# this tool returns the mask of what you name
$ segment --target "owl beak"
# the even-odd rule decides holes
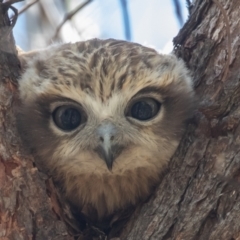
[[[114,157],[114,153],[110,150],[112,149],[107,148],[109,149],[104,148],[104,146],[99,145],[96,150],[96,151],[98,154],[100,158],[104,160],[109,170],[111,171],[112,169],[113,162],[115,158]]]
[[[104,123],[98,127],[97,132],[97,136],[99,140],[99,144],[96,149],[95,149],[98,154],[100,158],[104,160],[107,166],[110,171],[112,170],[113,163],[114,161],[121,151],[122,148],[118,146],[115,141],[115,138],[117,134],[117,130],[114,124],[113,124],[109,122],[106,122]]]

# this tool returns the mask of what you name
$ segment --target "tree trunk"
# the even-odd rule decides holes
[[[186,132],[175,155],[172,159],[168,171],[156,192],[149,202],[144,205],[139,214],[129,225],[122,234],[122,239],[135,240],[139,239],[144,240],[156,239],[161,240],[173,239],[196,240],[240,240],[240,196],[239,192],[240,172],[240,128],[239,124],[240,114],[240,60],[239,56],[240,52],[240,0],[196,0],[192,9],[190,18],[178,35],[174,40],[176,54],[184,59],[193,73],[194,84],[198,99],[199,105],[194,117],[190,123]]]
[[[240,128],[239,124],[240,112],[239,100],[240,96],[240,60],[237,55],[240,51],[240,0],[195,0],[191,10],[190,18],[174,41],[176,54],[184,59],[193,73],[194,84],[198,98],[199,106],[189,124],[186,133],[169,165],[168,170],[153,197],[138,211],[134,215],[122,233],[121,239],[136,240],[145,240],[150,239],[165,240],[170,239],[201,240],[235,240],[240,239],[240,195],[238,189],[240,178]],[[57,219],[56,215],[52,210],[54,204],[47,195],[46,184],[46,176],[38,172],[33,165],[30,157],[22,154],[20,144],[15,129],[13,114],[13,105],[17,106],[17,87],[16,80],[19,74],[19,65],[12,35],[5,32],[10,25],[2,4],[0,4],[0,139],[0,239],[34,239],[38,240],[53,239],[73,239],[68,235],[64,224]]]
[[[20,142],[16,132],[14,121],[13,106],[17,107],[17,79],[20,69],[15,44],[11,31],[11,24],[8,18],[7,13],[8,7],[6,3],[0,3],[0,240],[24,240],[33,239],[40,240],[51,239],[62,240],[73,239],[67,234],[65,224],[57,219],[56,215],[52,210],[51,201],[47,195],[45,181],[47,177],[42,174],[40,175],[35,167],[34,167],[30,157],[21,152]]]

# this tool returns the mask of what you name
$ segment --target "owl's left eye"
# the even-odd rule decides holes
[[[156,116],[160,109],[161,105],[161,103],[152,98],[142,98],[144,99],[139,99],[139,100],[134,102],[129,110],[128,115],[131,116],[131,117],[141,121],[146,121],[151,119]]]
[[[53,114],[52,114],[54,122],[59,128],[66,131],[70,131],[78,127],[81,123],[83,119],[81,114],[79,110],[77,108],[70,106],[60,106],[54,110]]]

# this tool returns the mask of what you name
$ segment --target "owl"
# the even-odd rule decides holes
[[[22,64],[22,75],[19,81],[19,94],[21,105],[16,114],[17,127],[26,148],[30,150],[34,157],[36,166],[51,177],[65,199],[89,222],[98,224],[112,217],[116,213],[135,205],[148,198],[160,180],[161,174],[175,151],[185,128],[185,124],[193,109],[194,95],[191,77],[182,60],[173,55],[162,55],[153,49],[134,43],[111,39],[105,40],[94,39],[70,44],[63,44],[51,46],[46,49],[27,53],[21,53],[19,57]]]

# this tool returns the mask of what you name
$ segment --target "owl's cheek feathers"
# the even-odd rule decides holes
[[[66,175],[76,176],[80,176],[86,174],[95,174],[99,176],[106,175],[112,176],[113,175],[120,175],[125,174],[126,171],[140,168],[145,167],[152,167],[158,169],[159,172],[165,164],[166,165],[169,160],[173,154],[177,146],[178,142],[173,140],[171,143],[166,143],[162,142],[161,151],[157,145],[152,145],[148,147],[138,146],[132,145],[123,147],[123,146],[112,150],[113,152],[114,157],[112,160],[112,166],[113,167],[109,168],[108,163],[104,156],[101,156],[101,151],[96,151],[96,149],[90,150],[86,150],[80,149],[72,154],[67,152],[65,148],[61,146],[48,161],[52,166],[48,166],[52,169],[57,169],[57,174]]]
[[[54,176],[55,180],[62,182],[67,198],[76,205],[84,208],[85,204],[90,205],[96,209],[99,217],[109,214],[118,209],[124,208],[132,204],[136,204],[140,200],[146,198],[152,191],[158,182],[164,167],[177,147],[173,144],[170,151],[162,152],[162,154],[155,149],[150,150],[139,146],[137,148],[136,146],[123,150],[119,156],[115,159],[111,170],[109,170],[104,160],[100,158],[96,152],[92,151],[81,151],[74,158],[59,162],[58,163],[57,171]]]

